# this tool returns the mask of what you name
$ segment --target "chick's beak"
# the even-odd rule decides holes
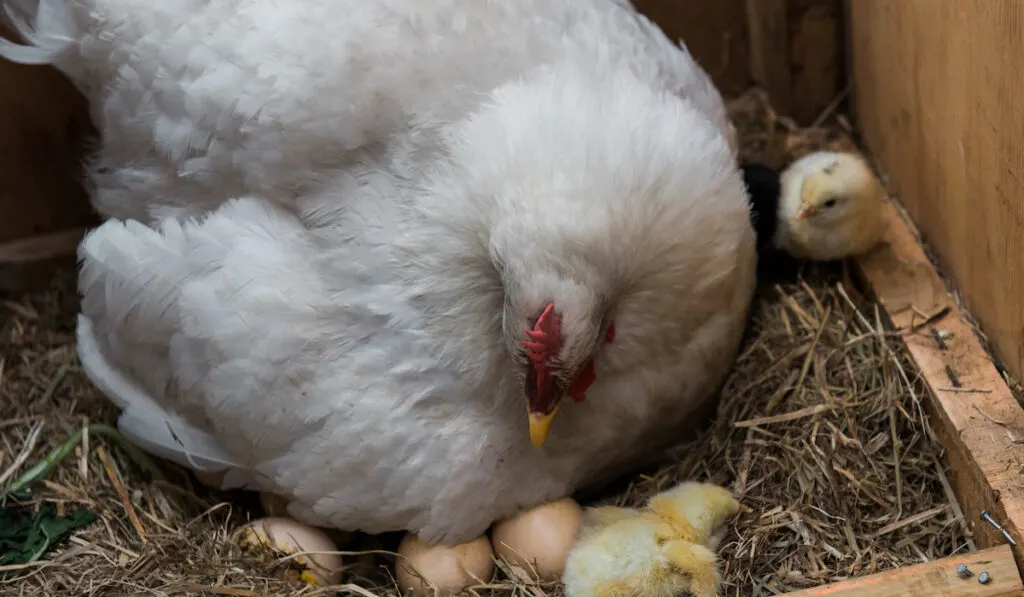
[[[819,189],[822,185],[820,174],[812,174],[806,178],[801,188],[801,204],[796,216],[796,220],[803,220],[813,215],[818,211],[814,203],[814,199],[818,194]]]

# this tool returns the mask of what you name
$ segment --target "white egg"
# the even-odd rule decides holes
[[[293,560],[301,569],[298,573],[298,578],[310,584],[321,586],[340,583],[343,564],[341,557],[336,554],[315,552],[330,552],[337,551],[337,547],[323,530],[305,525],[289,518],[281,517],[269,517],[250,522],[234,532],[234,539],[244,550],[257,553],[263,550],[271,550],[280,554],[289,555],[301,552],[314,552],[297,556]]]

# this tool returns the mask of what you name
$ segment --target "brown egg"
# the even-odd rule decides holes
[[[193,471],[196,478],[205,486],[211,489],[219,490],[226,473],[225,471],[207,472]]]
[[[396,569],[396,579],[403,594],[410,597],[434,596],[441,597],[452,595],[467,587],[488,582],[494,573],[493,555],[490,544],[486,536],[451,547],[427,545],[412,533],[407,533],[397,550]]]
[[[287,517],[287,511],[288,499],[277,494],[266,492],[260,492],[259,501],[264,513],[269,517]]]
[[[542,505],[495,524],[492,533],[492,543],[496,554],[508,562],[516,574],[525,580],[553,581],[559,579],[564,571],[565,563],[581,521],[582,509],[571,497]]]
[[[269,551],[279,557],[300,552],[326,552],[337,551],[336,546],[323,530],[283,517],[268,517],[251,522],[239,528],[233,535],[234,540],[246,551],[253,553]],[[295,556],[292,561],[301,569],[295,576],[306,583],[319,586],[336,584],[340,582],[343,565],[341,557],[335,554],[318,553]]]

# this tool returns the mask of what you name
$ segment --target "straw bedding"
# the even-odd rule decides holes
[[[746,344],[724,389],[716,420],[693,441],[672,451],[672,463],[637,477],[603,502],[632,505],[681,479],[710,480],[733,488],[747,509],[734,523],[721,549],[726,596],[772,595],[966,551],[973,547],[943,469],[941,447],[931,434],[921,403],[925,392],[896,338],[885,329],[880,309],[861,295],[843,267],[814,266],[760,290]],[[72,271],[57,277],[48,292],[0,303],[0,487],[36,479],[6,499],[6,506],[55,502],[61,512],[87,506],[100,518],[34,562],[0,568],[0,595],[320,595],[335,591],[288,583],[282,574],[286,561],[242,555],[229,539],[230,531],[248,519],[262,516],[254,495],[211,492],[173,465],[155,463],[124,448],[108,433],[117,413],[83,375],[75,358],[73,324],[77,306]],[[796,155],[821,147],[849,144],[841,126],[801,130],[774,115],[756,90],[730,103],[746,155],[778,167]],[[394,595],[389,569],[397,536],[357,537],[342,548],[353,552],[341,595]],[[558,596],[558,585],[530,586],[500,580],[473,590],[476,594]],[[81,438],[62,459],[31,468],[77,432]]]

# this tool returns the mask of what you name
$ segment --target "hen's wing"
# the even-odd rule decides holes
[[[298,294],[316,293],[316,281],[303,250],[307,235],[295,219],[269,203],[244,198],[225,205],[202,222],[163,221],[154,229],[133,221],[108,221],[89,234],[80,246],[82,310],[77,331],[81,361],[89,378],[123,409],[118,426],[127,437],[157,455],[202,472],[228,472],[223,486],[255,486],[252,467],[276,455],[275,450],[288,442],[287,425],[270,427],[266,411],[274,410],[272,380],[291,371],[281,364],[295,348],[295,335],[286,333],[284,320],[311,308]],[[217,400],[227,401],[242,395],[252,408],[233,417],[216,416]],[[278,416],[295,418],[293,429],[316,422],[316,416],[298,406]],[[221,396],[208,394],[209,380],[230,377],[234,382],[220,385]],[[278,432],[275,439],[258,438],[270,428]],[[248,432],[238,435],[239,425]],[[236,433],[221,433],[229,427]]]

